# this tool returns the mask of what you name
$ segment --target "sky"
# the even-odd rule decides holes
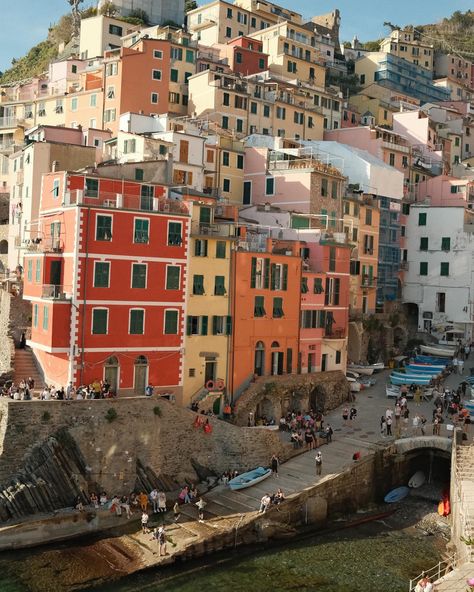
[[[473,0],[397,0],[388,2],[380,0],[279,0],[278,4],[289,7],[308,18],[313,15],[329,12],[337,7],[341,13],[341,41],[351,40],[356,35],[362,41],[377,39],[386,35],[387,29],[382,26],[385,21],[402,26],[408,24],[425,24],[435,22],[457,10],[464,11],[473,8]],[[21,57],[33,46],[46,38],[48,27],[71,8],[66,0],[0,0],[0,14],[3,27],[0,36],[0,71],[8,68],[13,58]],[[84,6],[95,4],[94,0],[85,0]],[[207,2],[199,0],[200,5]]]

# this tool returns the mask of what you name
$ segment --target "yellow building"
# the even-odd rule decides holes
[[[304,86],[292,81],[277,80],[267,73],[245,78],[235,75],[217,73],[208,69],[189,78],[189,114],[193,117],[203,119],[214,124],[215,131],[236,138],[242,138],[250,134],[259,133],[266,135],[277,135],[281,137],[309,140],[320,140],[323,136],[324,117],[320,103],[320,92],[309,86]],[[334,100],[339,100],[337,93]]]
[[[346,195],[343,200],[344,218],[344,228],[350,242],[354,243],[354,248],[351,253],[350,276],[350,296],[349,303],[351,316],[356,316],[360,314],[371,314],[375,312],[376,306],[376,295],[378,264],[380,213],[377,199],[370,195],[356,193]]]
[[[230,204],[241,205],[243,198],[243,189],[245,154],[245,148],[242,142],[225,136],[211,135],[206,138],[204,165],[204,192],[210,195],[217,196]]]
[[[385,53],[389,53],[404,59],[414,64],[422,67],[432,72],[434,61],[434,52],[433,45],[423,42],[420,34],[412,30],[403,29],[405,30],[393,30],[390,35],[381,42],[380,46],[380,50]]]
[[[230,279],[231,253],[235,239],[236,227],[235,223],[236,209],[228,206],[216,206],[211,198],[207,203],[201,202],[193,204],[190,249],[187,277],[186,314],[186,329],[183,382],[183,400],[178,402],[184,407],[198,401],[203,405],[212,405],[215,399],[220,399],[228,382],[228,365],[229,337],[232,331],[230,295]]]

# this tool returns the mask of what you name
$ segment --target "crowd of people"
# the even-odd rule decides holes
[[[1,391],[1,396],[8,397],[14,400],[20,400],[25,401],[33,399],[35,393],[39,395],[39,399],[47,401],[54,400],[84,400],[113,398],[117,395],[106,380],[95,379],[90,385],[81,385],[76,388],[71,381],[67,386],[56,387],[52,385],[46,385],[42,388],[35,391],[35,382],[33,378],[29,377],[22,380],[17,384],[11,381],[6,382]]]
[[[325,424],[323,414],[311,410],[306,412],[290,412],[281,418],[279,424],[279,430],[290,433],[290,440],[293,444],[294,448],[301,448],[306,447],[307,451],[317,448],[322,443],[328,443],[332,441],[333,429],[329,424]]]

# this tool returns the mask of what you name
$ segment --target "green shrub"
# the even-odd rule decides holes
[[[43,422],[47,422],[51,419],[51,415],[48,411],[44,411],[41,417],[41,418]]]
[[[105,415],[106,420],[110,423],[114,421],[118,416],[117,412],[115,409],[111,408],[109,408]]]
[[[157,416],[160,417],[162,416],[162,412],[159,406],[155,406],[153,409],[153,413]]]

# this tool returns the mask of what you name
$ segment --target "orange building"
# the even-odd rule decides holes
[[[189,230],[188,205],[166,199],[164,186],[90,174],[55,172],[43,176],[38,234],[25,256],[24,297],[32,302],[32,323],[30,345],[42,366],[47,384],[65,385],[70,379],[75,385],[88,384],[97,379],[106,379],[119,394],[143,394],[148,381],[163,392],[179,394],[182,387],[182,359],[187,249]]]
[[[232,287],[232,314],[234,321],[234,330],[232,334],[229,377],[230,381],[229,392],[236,396],[254,375],[263,376],[296,373],[298,348],[300,305],[300,291],[302,264],[298,241],[279,249],[278,242],[268,238],[263,244],[258,246],[247,240],[245,228],[241,228],[241,238],[238,249],[234,253]]]

